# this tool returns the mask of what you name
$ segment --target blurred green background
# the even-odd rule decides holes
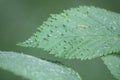
[[[81,75],[83,80],[116,80],[110,73],[106,66],[104,65],[102,60],[100,58],[96,58],[91,60],[84,60],[84,61],[73,59],[75,60],[69,60],[57,58],[52,55],[46,54],[47,52],[44,51],[40,49],[29,48],[25,48],[17,46],[16,47],[16,43],[23,41],[27,39],[35,32],[37,27],[42,24],[43,21],[47,20],[47,19],[49,16],[49,14],[59,13],[63,11],[62,10],[68,9],[72,7],[76,7],[80,5],[95,6],[107,9],[115,12],[120,13],[120,0],[0,0],[0,50],[5,51],[10,51],[21,52],[38,57],[53,61],[58,61],[68,66],[73,68],[75,70]],[[28,80],[19,76],[15,76],[13,73],[0,69],[0,80]]]

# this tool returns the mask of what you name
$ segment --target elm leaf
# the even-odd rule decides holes
[[[102,59],[107,66],[111,73],[119,80],[120,80],[120,55],[116,54],[113,54],[109,55],[102,57]]]
[[[26,47],[30,47],[41,48],[47,51],[56,56],[64,58],[72,59],[76,58],[85,59],[91,59],[97,57],[99,57],[105,55],[113,53],[111,52],[116,52],[120,51],[120,14],[103,9],[94,7],[92,6],[81,6],[77,8],[72,8],[68,10],[64,10],[64,12],[60,14],[54,14],[46,21],[39,27],[36,33],[34,33],[34,35],[24,42],[23,43],[19,43],[18,45]]]
[[[78,74],[79,73],[77,73],[71,69],[66,67],[62,65],[60,65],[53,63],[49,62],[45,60],[40,59],[29,55],[17,53],[15,52],[0,52],[0,68],[2,68],[2,69],[10,71],[17,75],[24,77],[31,80],[81,80],[81,79]]]

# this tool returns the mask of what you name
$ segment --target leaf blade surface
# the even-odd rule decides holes
[[[66,67],[62,65],[58,65],[54,63],[49,62],[41,59],[35,58],[35,57],[23,54],[19,54],[14,52],[0,52],[0,68],[2,68],[2,69],[10,71],[17,75],[24,77],[31,80],[81,80],[81,79],[78,74],[79,73],[77,73],[71,69]]]

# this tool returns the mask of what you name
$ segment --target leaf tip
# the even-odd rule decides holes
[[[25,46],[24,42],[20,42],[15,45],[19,46]]]

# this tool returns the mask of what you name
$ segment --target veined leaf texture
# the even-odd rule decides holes
[[[50,18],[42,24],[38,29],[36,33],[34,33],[34,35],[24,42],[23,43],[19,43],[19,45],[27,47],[30,47],[41,48],[47,51],[51,54],[53,54],[56,56],[69,59],[77,58],[84,59],[89,59],[105,55],[116,52],[120,51],[120,14],[105,10],[105,9],[98,8],[90,6],[81,6],[77,8],[72,8],[68,10],[63,11],[63,13],[59,14],[52,14]]]
[[[107,66],[111,73],[119,80],[120,80],[120,55],[116,54],[113,54],[109,55],[102,57],[102,59]]]
[[[18,53],[14,52],[1,52],[0,50],[0,68],[4,69],[5,70],[10,71],[19,76],[21,76],[27,79],[32,80],[81,80],[81,79],[78,74],[79,73],[77,73],[73,70],[62,65],[55,64],[41,59],[28,55]]]

